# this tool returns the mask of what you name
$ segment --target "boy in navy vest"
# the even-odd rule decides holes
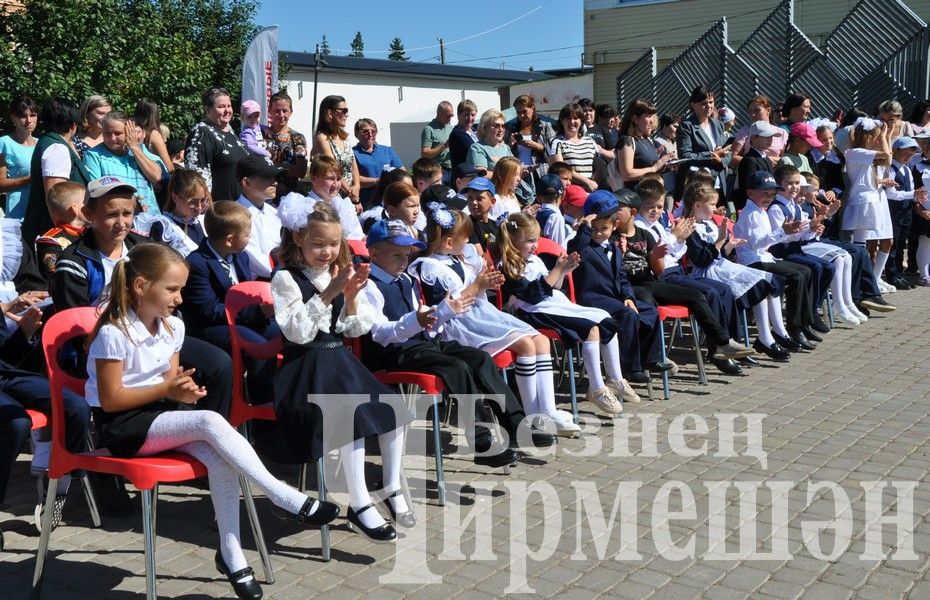
[[[539,206],[536,218],[540,226],[541,235],[559,244],[563,249],[567,249],[567,242],[574,234],[573,229],[569,226],[568,221],[573,219],[565,217],[560,209],[560,204],[565,192],[564,186],[561,179],[556,174],[547,174],[540,178],[537,188],[537,202]]]
[[[362,362],[372,370],[412,371],[432,374],[441,377],[451,395],[496,395],[504,399],[504,410],[496,410],[502,427],[510,435],[511,447],[506,449],[494,443],[489,429],[479,426],[475,428],[473,446],[477,454],[475,463],[493,467],[511,464],[520,457],[515,450],[517,428],[525,416],[519,402],[500,375],[490,355],[478,349],[462,346],[456,342],[439,340],[436,333],[448,319],[469,309],[474,298],[447,299],[436,306],[430,307],[422,305],[412,281],[405,273],[411,251],[426,249],[423,243],[411,237],[402,223],[384,220],[375,224],[369,232],[367,240],[371,263],[370,283],[361,290],[376,312],[371,334],[362,339]],[[490,422],[489,408],[479,401],[476,405],[476,421]],[[534,443],[541,446],[554,444],[554,438],[548,434],[533,432]]]

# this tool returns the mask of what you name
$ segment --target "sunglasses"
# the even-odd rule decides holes
[[[344,108],[337,108],[331,109],[333,112],[344,115],[348,115],[349,111],[350,110],[346,107],[342,107]]]

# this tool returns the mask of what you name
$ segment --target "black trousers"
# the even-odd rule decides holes
[[[787,308],[787,324],[789,330],[796,330],[810,325],[813,310],[812,287],[812,272],[808,267],[792,262],[782,260],[771,263],[757,262],[748,266],[780,275],[786,279],[785,295]]]
[[[911,201],[890,201],[889,206],[893,230],[893,237],[894,243],[890,251],[890,255],[885,268],[885,279],[890,282],[899,276],[903,275],[904,268],[905,246],[909,244],[909,238],[912,227],[913,210]],[[916,243],[914,243],[915,253],[916,260]]]
[[[195,381],[206,388],[207,394],[198,401],[198,408],[215,411],[228,419],[230,413],[233,375],[232,360],[226,352],[210,343],[200,339],[187,335],[184,340],[179,353],[179,363],[184,368],[196,368],[194,376]]]
[[[706,334],[709,349],[713,351],[716,347],[726,344],[730,338],[727,328],[720,322],[703,293],[699,290],[663,281],[645,281],[633,286],[638,299],[658,305],[677,305],[687,307]]]
[[[421,372],[439,376],[451,395],[500,395],[504,400],[503,411],[496,402],[489,403],[479,402],[475,404],[476,421],[491,422],[491,409],[495,413],[503,429],[514,439],[517,429],[525,414],[520,402],[503,379],[491,356],[482,350],[462,345],[454,341],[441,341],[435,340],[422,342],[408,347],[392,346],[374,356],[365,356],[363,362],[373,370],[392,370]],[[477,451],[484,451],[490,444],[490,431],[480,426],[476,428],[474,443]]]

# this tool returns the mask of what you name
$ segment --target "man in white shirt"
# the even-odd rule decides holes
[[[237,163],[236,172],[241,184],[242,193],[237,201],[248,209],[251,216],[251,237],[244,251],[248,256],[251,270],[256,279],[270,280],[272,268],[271,253],[280,245],[280,236],[281,224],[276,208],[267,202],[276,197],[276,175],[283,171],[270,163],[266,158],[256,155],[250,155]]]

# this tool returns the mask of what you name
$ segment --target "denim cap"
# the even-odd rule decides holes
[[[369,231],[366,241],[366,246],[371,247],[383,241],[387,241],[395,245],[408,247],[411,246],[415,247],[422,251],[426,249],[426,245],[419,240],[411,236],[406,226],[401,221],[385,219],[375,222]]]

